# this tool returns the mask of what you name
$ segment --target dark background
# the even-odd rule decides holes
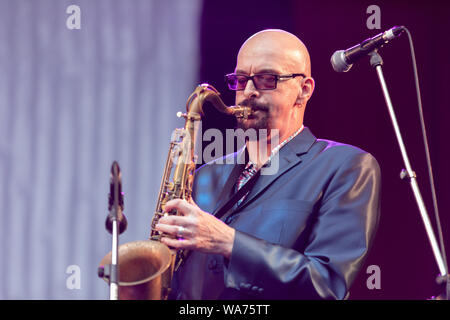
[[[202,18],[200,82],[212,83],[221,93],[226,104],[234,105],[234,93],[227,91],[222,76],[234,70],[237,52],[244,41],[254,33],[267,28],[281,28],[298,36],[309,49],[312,61],[312,73],[316,83],[316,89],[306,109],[305,123],[317,137],[355,145],[373,154],[379,162],[382,170],[382,213],[374,245],[359,276],[351,289],[350,299],[426,299],[440,293],[441,289],[434,280],[439,272],[430,247],[418,209],[409,184],[399,178],[403,163],[375,70],[370,67],[368,58],[361,59],[348,73],[334,73],[329,61],[334,51],[350,47],[396,25],[405,25],[413,35],[426,125],[440,213],[446,247],[450,248],[450,219],[448,215],[450,206],[450,173],[448,167],[446,136],[448,130],[450,83],[450,47],[448,42],[450,27],[450,4],[445,2],[381,1],[376,2],[362,1],[233,1],[205,1]],[[406,34],[380,49],[384,63],[383,70],[406,147],[433,225],[435,221],[421,130],[408,40]],[[214,110],[207,109],[207,116],[203,125],[204,130],[213,127],[223,130],[234,126],[233,121],[220,115]],[[367,278],[366,267],[373,264],[381,268],[381,289],[369,290],[366,285]],[[365,24],[370,15],[366,13],[367,6],[377,4],[381,10],[381,30],[369,30]]]

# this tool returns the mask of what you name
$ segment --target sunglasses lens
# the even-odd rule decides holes
[[[246,76],[243,76],[231,74],[226,76],[226,81],[230,90],[244,90],[247,82],[248,80]]]
[[[276,85],[277,79],[275,75],[267,74],[263,74],[259,75],[255,75],[254,78],[255,83],[257,88],[261,90],[266,90],[275,89]]]
[[[276,88],[277,84],[277,76],[272,74],[259,74],[249,77],[244,75],[228,74],[226,77],[226,82],[230,90],[245,90],[248,80],[252,78],[255,88],[258,90],[271,90]]]

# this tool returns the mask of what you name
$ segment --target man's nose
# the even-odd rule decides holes
[[[259,91],[256,88],[252,79],[249,79],[246,84],[245,88],[244,89],[244,95],[246,98],[255,97],[259,95]]]

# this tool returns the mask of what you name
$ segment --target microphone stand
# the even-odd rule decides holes
[[[439,278],[448,278],[448,276],[445,263],[437,243],[435,235],[428,216],[427,211],[418,186],[415,173],[412,169],[410,163],[397,121],[392,103],[389,94],[383,74],[382,67],[383,61],[377,50],[375,50],[369,53],[371,66],[375,68],[380,82],[385,100],[394,129],[395,133],[400,149],[404,164],[406,168],[401,171],[400,178],[409,180],[411,188],[418,206],[435,259],[440,272]]]
[[[109,278],[110,296],[110,300],[119,300],[119,257],[118,253],[119,239],[119,234],[123,233],[127,226],[127,222],[126,218],[123,214],[123,194],[121,190],[121,175],[118,163],[114,161],[111,168],[111,177],[109,198],[108,205],[109,213],[106,219],[105,224],[106,229],[112,236],[111,264],[105,266],[105,268],[99,270],[99,276]]]

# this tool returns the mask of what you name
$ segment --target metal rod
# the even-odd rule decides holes
[[[404,164],[406,168],[406,174],[408,178],[424,224],[428,238],[430,242],[434,256],[440,272],[441,276],[446,276],[447,272],[442,255],[438,246],[434,232],[429,219],[425,205],[418,186],[415,173],[412,169],[400,131],[394,110],[386,84],[381,67],[382,63],[381,57],[379,57],[378,63],[374,65],[382,88],[383,93],[388,109],[394,129],[395,133],[400,149]],[[379,55],[376,51],[373,55]]]
[[[118,261],[118,222],[115,218],[112,223],[112,247],[111,258],[110,291],[110,300],[118,300],[118,293],[119,289],[118,280],[118,274],[117,276],[118,268],[117,269]]]

